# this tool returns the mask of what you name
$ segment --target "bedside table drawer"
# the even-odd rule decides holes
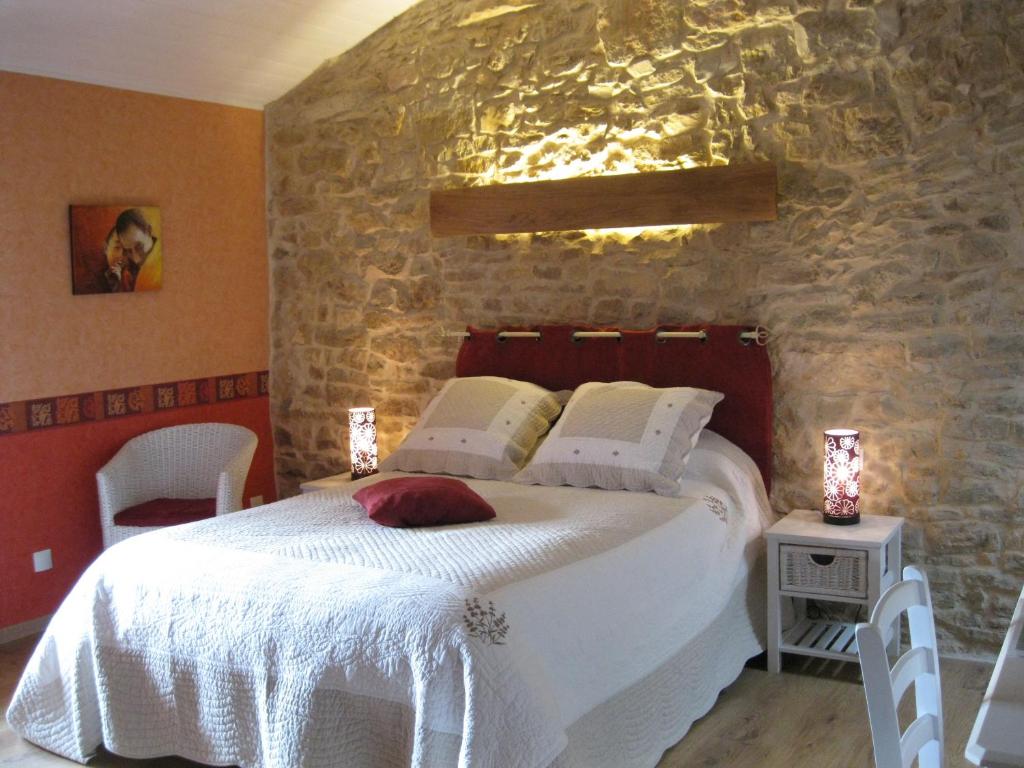
[[[787,544],[779,544],[779,587],[781,591],[862,598],[866,598],[868,591],[867,566],[868,554],[866,550],[844,549]]]

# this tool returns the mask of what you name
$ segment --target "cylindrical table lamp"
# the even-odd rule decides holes
[[[378,455],[375,411],[373,407],[349,408],[349,427],[351,470],[351,476],[353,480],[372,475],[378,471]]]
[[[839,428],[826,430],[824,434],[824,479],[823,522],[838,525],[847,525],[860,523],[859,505],[860,475],[863,461],[858,430]]]

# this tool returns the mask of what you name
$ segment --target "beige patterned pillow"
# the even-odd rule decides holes
[[[637,382],[591,383],[583,384],[575,391],[562,416],[523,471],[514,478],[517,482],[545,485],[565,485],[654,492],[666,496],[677,496],[681,490],[678,481],[690,452],[711,417],[714,406],[724,398],[720,393],[687,387],[656,389]]]
[[[396,451],[381,463],[381,469],[459,475],[483,479],[509,479],[520,469],[537,442],[561,411],[561,406],[553,394],[534,384],[497,377],[469,377],[450,379],[425,409],[419,421]]]

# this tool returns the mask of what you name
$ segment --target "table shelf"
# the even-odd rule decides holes
[[[785,632],[779,648],[779,651],[842,661],[857,661],[857,645],[854,623],[828,620],[813,620],[804,618]]]

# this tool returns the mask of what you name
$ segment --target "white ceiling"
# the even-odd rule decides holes
[[[414,4],[417,0],[0,0],[0,69],[259,109],[288,91],[326,59],[340,54]]]

